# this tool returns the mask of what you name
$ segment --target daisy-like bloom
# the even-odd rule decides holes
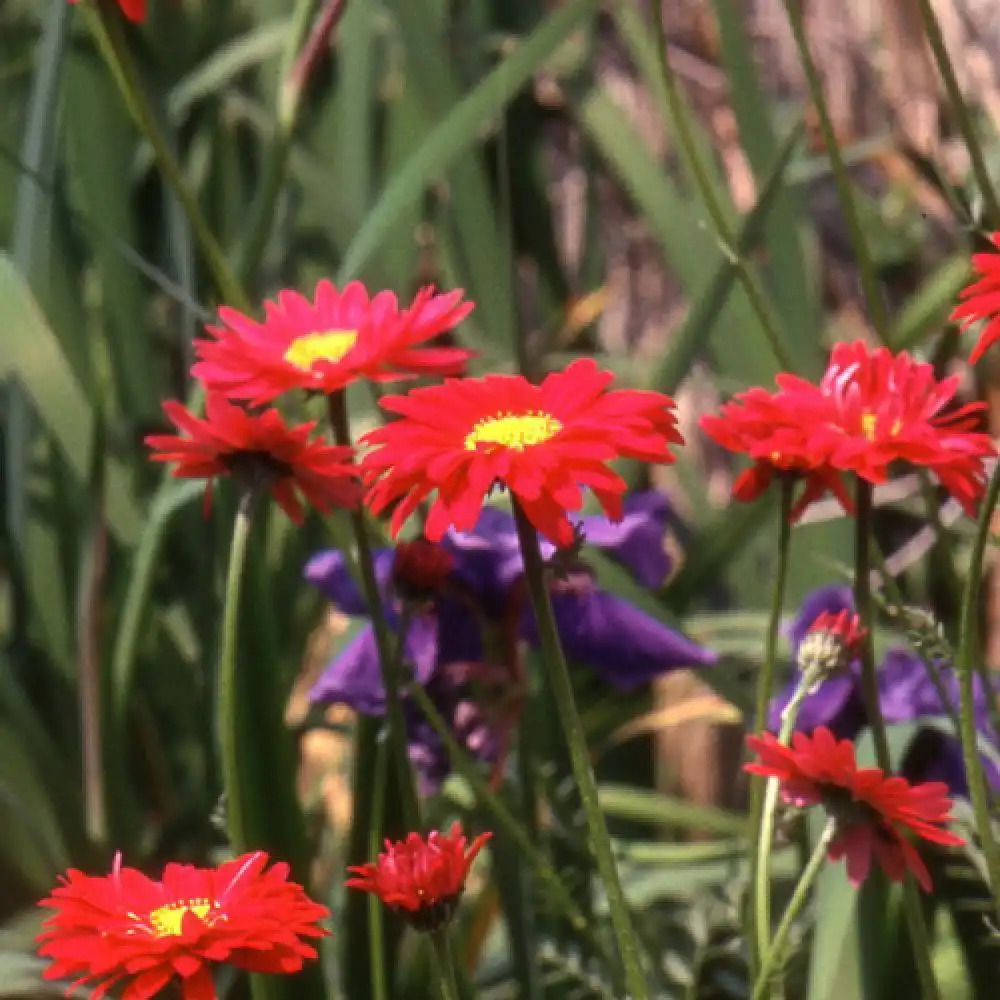
[[[861,643],[868,631],[860,625],[859,616],[844,608],[836,613],[824,609],[809,626],[805,635],[799,645],[797,655],[797,664],[803,673],[818,679],[845,671],[859,654]]]
[[[210,967],[223,962],[254,973],[293,974],[318,955],[310,941],[328,934],[318,924],[330,915],[326,908],[310,900],[298,884],[288,881],[289,866],[281,862],[267,868],[268,856],[257,851],[205,870],[186,864],[167,864],[161,882],[149,878],[137,870],[122,866],[119,853],[109,876],[89,876],[72,868],[41,906],[56,910],[45,922],[38,938],[40,954],[53,962],[44,972],[45,979],[77,978],[70,988],[89,986],[94,1000],[100,1000],[112,987],[124,987],[121,1000],[149,1000],[173,982],[183,1000],[217,1000]]]
[[[147,0],[118,0],[118,4],[127,18],[131,21],[137,23],[143,22],[146,18]],[[70,3],[76,4],[79,0],[70,0]]]
[[[853,507],[839,471],[828,463],[827,454],[816,447],[807,424],[782,393],[753,388],[736,396],[721,407],[719,415],[703,415],[698,424],[716,443],[733,452],[745,454],[755,463],[739,475],[733,486],[733,495],[741,501],[751,502],[767,490],[776,477],[792,477],[803,481],[804,487],[791,512],[792,520],[797,519],[808,505],[830,492],[837,498],[846,511],[853,512]]]
[[[175,464],[172,475],[183,478],[205,478],[209,492],[215,476],[234,476],[245,489],[266,489],[297,525],[303,521],[303,510],[297,491],[322,512],[356,505],[360,498],[360,489],[350,447],[332,446],[312,437],[316,424],[312,422],[289,428],[275,409],[253,414],[216,394],[208,394],[205,420],[197,417],[176,400],[163,403],[164,412],[184,435],[149,435],[144,441],[152,450],[151,459]]]
[[[818,386],[794,375],[783,374],[776,377],[787,406],[792,408],[808,435],[810,446],[834,468],[855,473],[872,484],[885,483],[889,465],[900,460],[930,470],[971,516],[975,516],[975,501],[984,493],[987,476],[983,460],[997,453],[989,436],[974,429],[981,424],[985,403],[971,403],[946,412],[952,405],[960,380],[958,375],[936,380],[932,364],[917,361],[904,351],[894,356],[885,346],[872,350],[861,340],[834,346],[826,373]]]
[[[799,808],[821,804],[837,825],[827,853],[831,861],[846,859],[848,879],[856,887],[868,877],[873,857],[891,881],[901,882],[909,870],[925,891],[931,891],[931,879],[922,858],[906,836],[907,832],[941,846],[961,846],[965,841],[943,827],[950,819],[951,804],[945,783],[931,782],[913,785],[900,776],[887,777],[878,768],[858,768],[853,745],[849,740],[838,741],[828,729],[820,726],[811,737],[795,732],[791,747],[783,745],[772,733],[747,737],[748,747],[759,755],[759,762],[744,765],[747,772],[780,779],[783,799]]]
[[[296,388],[330,394],[359,379],[382,381],[423,376],[460,375],[471,352],[454,346],[425,347],[426,342],[458,325],[473,308],[473,303],[463,302],[461,290],[439,295],[425,286],[407,309],[401,309],[394,294],[383,290],[370,299],[364,285],[353,281],[341,291],[325,279],[318,284],[313,302],[295,291],[283,290],[274,301],[265,302],[265,319],[261,323],[226,306],[219,309],[222,326],[207,328],[212,338],[196,342],[197,361],[191,373],[231,399],[242,399],[258,405]]]
[[[673,462],[670,443],[681,443],[671,398],[652,391],[608,390],[614,376],[587,359],[573,362],[562,372],[551,373],[538,386],[515,374],[456,380],[380,400],[385,410],[403,417],[364,435],[363,442],[374,447],[362,462],[372,512],[377,514],[399,500],[391,521],[393,537],[423,500],[434,494],[424,532],[432,540],[440,540],[450,525],[463,532],[473,530],[485,498],[495,485],[506,486],[537,530],[560,546],[573,545],[574,531],[567,514],[583,506],[583,487],[589,487],[611,520],[621,520],[626,482],[609,467],[608,461],[623,457],[658,463]]]
[[[962,331],[981,320],[986,322],[977,342],[970,355],[970,362],[975,364],[992,344],[1000,339],[1000,251],[1000,231],[989,236],[995,251],[975,253],[972,257],[972,264],[977,277],[959,293],[961,301],[949,316],[952,321],[960,321]]]
[[[459,823],[455,822],[447,834],[432,830],[426,838],[412,831],[403,842],[385,842],[386,850],[379,855],[377,862],[348,868],[355,875],[344,884],[348,887],[374,893],[387,905],[401,913],[414,928],[427,932],[435,931],[451,920],[463,891],[467,875],[473,860],[492,834],[484,832],[469,845]]]

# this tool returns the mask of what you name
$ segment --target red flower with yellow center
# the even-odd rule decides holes
[[[118,0],[118,3],[126,17],[131,21],[138,23],[142,22],[146,19],[147,5],[147,0]],[[79,0],[70,0],[70,3],[76,4]]]
[[[747,737],[747,746],[759,755],[759,762],[744,765],[747,772],[779,779],[783,798],[799,808],[822,804],[837,824],[827,852],[830,860],[846,859],[848,879],[857,887],[868,875],[873,857],[891,880],[900,882],[908,869],[926,892],[931,890],[931,879],[922,858],[906,836],[907,832],[942,846],[961,846],[965,841],[942,827],[950,818],[951,803],[944,782],[931,782],[912,785],[900,776],[886,777],[879,768],[857,768],[853,743],[848,740],[838,741],[826,727],[818,727],[811,736],[798,732],[793,735],[791,746],[785,746],[771,733]]]
[[[76,978],[71,988],[87,986],[99,1000],[114,986],[125,986],[123,1000],[148,1000],[172,983],[179,985],[182,1000],[217,1000],[210,968],[222,962],[253,972],[284,974],[299,972],[304,962],[318,957],[310,941],[328,934],[318,923],[330,915],[326,908],[308,899],[300,885],[288,881],[288,865],[280,863],[267,868],[267,854],[247,854],[210,870],[173,862],[165,867],[162,881],[152,880],[137,870],[122,866],[119,854],[110,876],[91,876],[71,869],[41,906],[56,911],[44,923],[38,938],[40,955],[53,961],[44,974],[46,979]]]
[[[207,328],[212,337],[195,343],[198,360],[191,373],[227,397],[260,404],[296,388],[330,394],[361,378],[382,381],[428,375],[435,376],[460,374],[472,352],[451,346],[427,347],[426,342],[458,325],[474,307],[463,300],[461,290],[438,296],[428,287],[420,291],[409,308],[400,309],[395,295],[385,290],[370,298],[363,284],[353,281],[340,292],[326,279],[317,286],[314,303],[291,289],[280,292],[276,301],[265,301],[265,320],[260,323],[226,306],[218,310],[223,326]]]
[[[961,301],[949,316],[952,321],[961,321],[961,329],[965,330],[981,320],[986,322],[970,355],[970,362],[975,364],[992,344],[1000,339],[1000,252],[989,251],[972,255],[972,264],[977,277],[959,293]],[[996,251],[1000,251],[1000,232],[994,232],[989,238]]]
[[[560,546],[572,546],[575,534],[566,513],[582,507],[584,486],[590,488],[611,520],[621,520],[625,481],[608,467],[609,460],[624,457],[663,464],[674,460],[668,444],[681,442],[671,398],[653,391],[607,390],[614,377],[588,359],[574,362],[564,371],[550,374],[538,386],[517,375],[496,375],[458,380],[381,399],[381,406],[402,418],[367,434],[361,441],[374,447],[361,462],[372,511],[377,514],[399,500],[390,522],[394,537],[422,500],[435,493],[425,527],[426,537],[438,541],[450,525],[461,531],[472,531],[486,496],[495,485],[506,486],[537,530]]]
[[[176,463],[172,475],[184,478],[206,478],[209,491],[216,476],[234,476],[246,490],[266,489],[295,523],[302,523],[303,511],[296,490],[318,509],[328,513],[333,507],[352,507],[358,503],[361,493],[351,448],[328,445],[311,437],[316,425],[312,422],[289,428],[276,410],[270,409],[256,415],[227,402],[220,396],[210,394],[206,401],[206,419],[200,419],[176,401],[164,402],[164,410],[173,423],[188,436],[149,435],[145,443],[154,450],[150,457],[156,461]]]
[[[810,445],[836,468],[852,472],[874,484],[885,482],[889,465],[899,460],[933,472],[947,491],[960,501],[967,513],[974,515],[974,502],[983,494],[987,477],[983,459],[997,453],[988,435],[977,431],[986,404],[971,403],[950,411],[960,382],[958,375],[938,380],[930,363],[918,362],[905,352],[894,355],[885,346],[871,350],[861,340],[834,346],[826,373],[818,386],[796,376],[783,374],[776,377],[786,404],[797,412],[808,433]]]
[[[345,882],[347,886],[375,894],[387,905],[397,910],[418,930],[434,931],[451,919],[464,888],[469,869],[473,860],[492,834],[488,832],[480,835],[469,846],[459,823],[455,822],[448,834],[433,830],[426,839],[412,831],[403,842],[385,842],[386,850],[379,855],[377,862],[348,868],[356,876]]]

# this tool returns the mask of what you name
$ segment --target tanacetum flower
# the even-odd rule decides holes
[[[970,356],[970,362],[975,364],[992,344],[1000,339],[1000,252],[990,251],[973,254],[971,263],[978,277],[960,292],[961,303],[953,310],[950,317],[951,321],[961,321],[961,329],[965,330],[976,322],[987,321]],[[995,251],[1000,251],[1000,231],[989,236]]]
[[[575,536],[567,514],[583,506],[583,487],[589,487],[611,519],[620,520],[626,483],[607,464],[620,456],[664,464],[674,460],[668,444],[681,442],[670,397],[652,391],[608,390],[614,376],[587,359],[573,362],[564,371],[550,374],[537,386],[514,374],[455,380],[380,400],[383,408],[403,418],[366,434],[362,442],[374,446],[362,463],[372,511],[377,514],[399,500],[391,521],[393,537],[422,501],[435,493],[424,530],[427,537],[439,541],[450,524],[464,532],[473,529],[486,496],[497,483],[508,489],[538,530],[560,546],[572,545]]]
[[[958,375],[937,380],[931,363],[918,362],[904,351],[894,356],[885,346],[872,350],[861,340],[834,346],[827,370],[818,386],[794,375],[783,374],[776,377],[786,404],[796,413],[816,454],[837,469],[853,472],[873,484],[885,482],[889,465],[900,460],[930,470],[971,516],[975,514],[974,502],[983,494],[987,477],[983,460],[997,452],[988,434],[976,431],[986,404],[974,402],[946,412],[953,402],[960,380]]]
[[[797,650],[797,665],[803,673],[819,678],[842,672],[857,658],[862,640],[867,634],[867,630],[861,626],[859,616],[845,608],[835,614],[827,610],[822,611],[809,626]]]
[[[745,765],[747,772],[779,779],[784,800],[800,808],[821,804],[837,824],[827,852],[830,860],[846,859],[848,879],[856,887],[868,877],[873,857],[892,881],[902,882],[908,869],[926,892],[932,889],[930,877],[922,858],[906,836],[907,832],[942,846],[961,846],[965,841],[942,827],[950,818],[951,803],[944,783],[934,782],[912,785],[901,777],[887,777],[877,768],[857,768],[853,743],[847,740],[838,741],[826,727],[819,727],[811,737],[795,732],[789,748],[770,733],[747,737],[748,747],[759,755],[759,762]]]
[[[459,375],[472,352],[449,346],[427,347],[426,342],[458,325],[473,308],[473,303],[463,302],[461,290],[437,296],[430,287],[420,290],[409,308],[400,309],[395,294],[383,290],[370,299],[364,285],[353,281],[340,292],[326,279],[317,285],[314,303],[291,289],[280,292],[276,301],[265,301],[265,318],[262,323],[225,306],[218,311],[223,326],[207,328],[212,337],[195,343],[198,360],[191,373],[228,397],[262,404],[294,388],[330,394],[361,378],[382,381],[425,375]]]
[[[715,442],[730,451],[745,454],[755,463],[739,476],[733,486],[733,496],[747,503],[758,498],[771,484],[775,477],[788,476],[803,480],[804,488],[791,513],[793,519],[797,518],[811,502],[821,499],[828,491],[834,494],[846,511],[853,512],[853,507],[839,471],[829,464],[826,453],[817,449],[803,417],[782,393],[769,392],[761,388],[752,388],[722,406],[718,415],[705,415],[698,424]]]
[[[379,855],[377,862],[348,868],[355,876],[346,882],[346,886],[375,894],[387,905],[397,910],[418,930],[433,931],[451,920],[463,890],[471,862],[493,834],[484,832],[469,845],[459,823],[455,822],[447,834],[432,830],[426,839],[412,831],[403,842],[385,842],[386,850]]]
[[[40,955],[53,961],[43,974],[47,980],[77,977],[71,988],[87,986],[99,1000],[114,986],[125,987],[121,1000],[148,1000],[172,983],[180,985],[182,1000],[217,1000],[210,967],[223,962],[251,972],[282,974],[298,973],[304,962],[318,957],[310,941],[328,933],[318,925],[330,912],[307,897],[300,885],[288,881],[289,866],[281,862],[266,868],[268,856],[258,851],[208,869],[173,863],[167,865],[159,882],[123,865],[118,854],[110,876],[89,876],[72,868],[41,906],[53,909],[38,937]]]
[[[118,0],[118,3],[126,17],[133,22],[140,23],[146,19],[147,0]],[[70,0],[70,3],[76,4],[79,0]]]
[[[164,412],[186,436],[150,435],[144,440],[153,451],[150,457],[156,461],[176,463],[173,475],[184,478],[206,478],[209,491],[216,476],[234,476],[247,489],[266,488],[294,522],[302,523],[303,511],[296,490],[318,509],[326,513],[333,508],[354,506],[361,497],[351,448],[328,445],[310,436],[317,425],[313,422],[289,428],[275,409],[256,414],[229,403],[218,394],[209,394],[206,403],[206,419],[198,418],[177,401],[163,403]]]

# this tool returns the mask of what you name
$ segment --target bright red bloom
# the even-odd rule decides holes
[[[752,388],[722,406],[719,415],[705,415],[698,424],[713,440],[730,451],[746,454],[755,463],[738,477],[733,487],[733,496],[747,503],[758,498],[770,485],[775,476],[790,475],[803,480],[805,488],[792,509],[792,518],[796,519],[810,503],[820,499],[828,492],[833,493],[847,512],[853,512],[853,506],[839,471],[828,464],[826,454],[818,450],[802,417],[782,393],[773,393],[760,388]]]
[[[356,876],[345,882],[346,886],[375,894],[387,905],[398,910],[419,930],[432,931],[450,920],[463,890],[472,861],[492,834],[488,832],[480,835],[469,846],[459,823],[455,821],[448,834],[433,830],[425,839],[413,831],[403,841],[393,843],[385,841],[386,851],[380,854],[377,862],[348,868]]]
[[[231,475],[241,480],[245,488],[265,487],[294,522],[302,523],[303,513],[296,489],[317,509],[328,513],[333,507],[352,507],[360,500],[360,486],[356,480],[357,469],[352,462],[352,448],[332,446],[311,438],[315,422],[289,428],[276,410],[270,409],[256,415],[225,401],[221,396],[210,394],[206,402],[206,419],[199,419],[178,402],[169,400],[163,404],[164,411],[174,424],[189,436],[149,435],[144,442],[155,452],[150,456],[154,461],[177,462],[172,475],[184,478],[206,478],[210,484],[214,477]]]
[[[825,610],[811,623],[798,647],[797,663],[803,674],[819,677],[848,669],[853,660],[858,657],[863,639],[867,636],[868,630],[861,625],[859,616],[846,608],[836,614]]]
[[[144,21],[146,17],[147,7],[147,0],[118,0],[119,5],[127,18],[133,22],[140,23]],[[69,0],[69,2],[75,4],[79,0]]]
[[[987,348],[1000,339],[1000,252],[983,252],[972,255],[972,265],[978,277],[962,290],[959,297],[963,300],[953,311],[950,317],[952,321],[961,321],[962,331],[981,320],[987,321],[970,356],[970,362],[974,364],[980,359]],[[996,250],[1000,251],[1000,231],[990,235],[990,240]]]
[[[436,489],[424,532],[432,540],[439,540],[450,524],[460,531],[472,531],[487,493],[498,483],[509,490],[536,528],[559,546],[571,546],[575,536],[566,512],[578,510],[583,504],[582,486],[590,488],[611,520],[620,520],[626,483],[606,463],[621,456],[663,464],[674,460],[668,444],[681,442],[671,398],[652,391],[607,390],[614,376],[587,359],[579,360],[535,385],[518,375],[495,375],[457,380],[381,399],[382,407],[403,417],[367,434],[361,441],[376,447],[363,458],[362,466],[373,514],[401,499],[390,521],[393,536],[420,503]]]
[[[119,853],[110,876],[96,877],[71,869],[41,906],[54,909],[38,937],[40,955],[53,960],[44,973],[46,979],[77,977],[71,988],[89,986],[94,1000],[100,1000],[113,986],[125,986],[121,1000],[148,1000],[172,983],[180,983],[182,1000],[217,1000],[210,969],[215,963],[227,963],[252,972],[283,974],[299,972],[304,962],[318,956],[309,940],[328,934],[318,923],[330,915],[326,908],[310,900],[300,885],[288,881],[289,866],[280,862],[266,869],[268,855],[256,852],[208,869],[173,863],[166,865],[161,882],[152,880],[134,868],[122,867]]]
[[[370,300],[363,284],[353,281],[340,292],[326,279],[318,284],[314,303],[291,289],[280,292],[276,301],[265,301],[265,321],[256,321],[226,306],[218,309],[223,326],[207,328],[214,339],[200,340],[195,346],[199,361],[192,367],[192,374],[229,398],[264,404],[289,390],[298,389],[332,393],[361,378],[383,381],[427,375],[460,375],[471,352],[457,347],[419,346],[459,324],[473,308],[473,303],[463,302],[461,290],[437,296],[430,287],[420,290],[409,308],[400,310],[394,293],[382,290]]]
[[[783,798],[797,807],[822,804],[836,822],[836,831],[827,853],[831,861],[846,858],[848,878],[857,887],[870,872],[872,855],[891,880],[901,882],[909,869],[926,892],[931,890],[930,876],[918,852],[904,835],[907,831],[936,844],[959,847],[964,841],[941,826],[950,819],[951,802],[944,782],[931,782],[914,785],[897,776],[886,777],[879,768],[857,768],[853,744],[849,740],[837,741],[828,728],[820,726],[810,736],[796,731],[789,748],[770,733],[747,737],[747,746],[759,755],[759,762],[744,765],[747,772],[780,779]]]

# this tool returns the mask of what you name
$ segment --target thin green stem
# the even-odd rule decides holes
[[[754,982],[752,1000],[761,1000],[770,993],[773,985],[771,981],[780,966],[791,929],[808,901],[812,888],[824,864],[828,847],[834,833],[834,822],[831,818],[827,823],[796,886],[791,899],[781,919],[770,947],[762,959],[760,970]]]
[[[401,697],[400,662],[393,647],[392,632],[387,621],[375,572],[372,547],[363,509],[349,512],[357,550],[357,560],[362,593],[370,613],[386,696],[387,716],[390,746],[401,789],[403,817],[409,831],[421,831],[420,807],[408,754],[406,728]],[[328,401],[330,424],[336,444],[346,446],[353,446],[344,392],[330,394]]]
[[[212,232],[187,184],[182,171],[159,124],[145,93],[125,39],[119,16],[105,16],[99,6],[87,6],[86,11],[95,40],[117,84],[128,109],[140,130],[150,143],[159,168],[186,215],[201,249],[221,299],[233,306],[247,311],[250,307],[249,302],[221,247]]]
[[[1000,461],[993,470],[985,499],[980,509],[976,532],[970,556],[961,607],[959,647],[956,665],[959,682],[959,733],[976,826],[985,860],[998,920],[1000,920],[1000,845],[994,835],[989,805],[989,794],[977,745],[973,680],[974,662],[978,652],[978,621],[979,589],[984,555],[994,511],[1000,498]]]
[[[750,859],[750,884],[753,888],[753,900],[746,908],[747,936],[751,973],[757,968],[767,948],[770,935],[770,855],[776,794],[775,783],[755,775],[750,782],[750,816],[748,830],[759,832],[756,848]],[[766,727],[769,704],[773,694],[778,642],[787,576],[791,540],[790,515],[794,484],[790,478],[782,478],[780,486],[779,516],[778,561],[772,592],[769,620],[765,641],[764,660],[758,680],[755,701],[754,733],[760,734]]]
[[[812,101],[817,113],[825,147],[830,160],[833,176],[859,270],[862,286],[872,323],[881,342],[889,343],[890,327],[885,307],[879,289],[875,266],[864,233],[846,165],[838,143],[824,93],[820,76],[810,51],[804,30],[803,7],[801,0],[783,0],[786,13],[802,63]]]
[[[560,640],[545,578],[545,570],[536,531],[514,498],[512,502],[524,567],[524,573],[540,639],[541,650],[568,747],[571,765],[583,807],[598,870],[607,894],[613,928],[624,967],[627,989],[633,1000],[648,1000],[648,988],[642,968],[638,942],[619,877],[608,832],[599,803],[597,789],[581,720],[576,706],[570,674]]]
[[[454,953],[452,949],[447,925],[429,934],[437,959],[441,1000],[460,1000],[461,993],[458,989]]]
[[[930,0],[917,0],[928,41],[948,96],[949,102],[965,141],[965,147],[969,154],[971,166],[982,195],[989,218],[990,228],[1000,225],[1000,204],[987,167],[985,157],[968,108],[961,92],[952,62],[949,57],[939,23]]]
[[[871,585],[872,486],[860,477],[856,481],[855,555],[854,591],[856,610],[865,633],[859,645],[861,664],[862,693],[869,724],[873,737],[877,765],[887,776],[893,772],[886,728],[881,706],[873,644],[873,619]],[[931,959],[930,940],[917,888],[908,876],[903,884],[903,903],[923,996],[928,1000],[936,1000],[940,996]]]
[[[387,1000],[388,994],[385,966],[383,904],[375,894],[367,894],[372,1000]],[[378,855],[382,841],[382,829],[387,780],[387,755],[385,740],[376,741],[373,788],[370,793],[374,797],[368,834],[368,858],[374,860]],[[364,794],[369,794],[369,789],[355,789]]]

